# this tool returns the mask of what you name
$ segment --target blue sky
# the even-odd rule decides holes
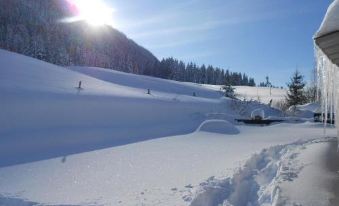
[[[109,5],[115,9],[114,15],[115,27],[149,50],[160,59],[164,57],[174,57],[187,62],[192,61],[198,64],[209,64],[234,71],[245,72],[256,79],[257,83],[264,80],[267,74],[274,85],[285,86],[296,67],[306,76],[306,80],[309,81],[314,63],[314,57],[312,37],[320,25],[327,8],[332,0],[185,0],[105,0]]]

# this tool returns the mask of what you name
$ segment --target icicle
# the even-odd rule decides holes
[[[335,119],[337,112],[338,107],[337,94],[337,89],[339,85],[338,79],[339,75],[339,69],[337,65],[333,64],[325,54],[321,50],[321,49],[315,46],[316,57],[317,61],[317,87],[318,85],[317,96],[319,102],[321,102],[322,115],[324,123],[324,133],[326,136],[326,129],[328,120],[331,123],[337,119]],[[338,121],[335,122],[338,128]]]

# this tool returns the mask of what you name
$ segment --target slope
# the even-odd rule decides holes
[[[1,110],[0,115],[0,133],[1,137],[0,154],[0,166],[42,159],[73,153],[126,144],[143,140],[193,132],[206,118],[206,114],[224,111],[229,99],[213,99],[181,95],[174,93],[153,93],[149,96],[144,89],[132,87],[137,84],[132,78],[125,86],[102,81],[73,71],[31,58],[5,51],[0,50],[0,62],[2,66],[0,72],[0,92],[2,99],[0,103]],[[158,88],[174,88],[178,87],[187,92],[193,88],[184,84],[162,80],[154,79]],[[202,90],[208,96],[215,96],[215,91]],[[82,89],[77,89],[78,81],[82,81]],[[235,115],[237,112],[228,111],[230,116]]]

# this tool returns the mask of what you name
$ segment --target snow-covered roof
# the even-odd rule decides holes
[[[338,65],[339,67],[339,0],[335,0],[330,6],[320,27],[314,37],[317,48],[321,50],[324,55],[334,64]]]
[[[330,6],[321,25],[319,29],[315,35],[315,38],[318,38],[325,35],[335,32],[339,31],[339,0],[335,0]]]

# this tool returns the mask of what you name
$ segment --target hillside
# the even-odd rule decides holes
[[[63,23],[62,20],[73,15],[70,6],[66,0],[0,0],[0,48],[12,51],[36,58],[59,65],[81,65],[103,67],[133,73],[144,74],[146,69],[152,69],[158,61],[154,55],[144,48],[138,45],[133,41],[117,30],[109,26],[93,27],[84,22]]]
[[[74,153],[119,145],[172,135],[194,132],[204,120],[208,119],[210,114],[219,113],[222,119],[233,121],[236,116],[249,116],[253,109],[262,107],[271,115],[278,116],[282,114],[278,111],[256,103],[249,106],[240,102],[236,105],[233,101],[222,97],[220,93],[210,90],[198,85],[129,74],[96,68],[84,68],[85,73],[93,72],[93,77],[75,72],[68,69],[31,58],[5,51],[0,49],[0,64],[5,66],[0,69],[0,92],[3,99],[0,103],[2,109],[0,117],[1,126],[0,131],[6,144],[0,144],[0,156],[5,157],[11,156],[11,158],[0,159],[0,165],[4,165],[56,156],[63,154]],[[78,81],[82,81],[82,89],[77,89]],[[151,95],[147,95],[146,87],[151,89]],[[47,153],[41,148],[49,148]],[[31,141],[22,141],[28,137]],[[69,142],[65,148],[64,141]],[[18,150],[22,153],[11,153]],[[198,96],[193,96],[194,91]]]
[[[250,159],[248,163],[268,179],[283,178],[283,174],[275,173],[278,169],[268,167],[286,156],[277,157],[273,154],[285,152],[291,156],[306,144],[310,144],[309,140],[321,136],[324,131],[320,125],[310,123],[300,124],[284,124],[267,127],[249,127],[237,124],[234,118],[248,118],[254,109],[263,109],[267,116],[283,118],[280,111],[256,102],[243,102],[222,97],[220,91],[197,84],[180,82],[89,67],[77,67],[65,68],[0,49],[0,90],[1,98],[0,125],[0,205],[13,206],[36,205],[157,205],[212,205],[216,201],[223,201],[228,198],[228,193],[217,198],[223,191],[235,191],[234,196],[241,197],[242,190],[235,189],[239,186],[225,184],[228,180],[249,157],[265,148],[279,144],[287,144],[297,141],[293,146],[285,145],[266,150]],[[251,184],[255,184],[254,176],[246,177],[246,169],[239,180],[235,175],[236,180],[245,185],[251,179]],[[268,187],[262,195],[271,197],[274,192],[264,182],[259,182],[263,188]],[[256,162],[267,163],[269,172],[258,167]],[[250,196],[253,200],[247,200],[255,203],[257,196]],[[146,88],[151,88],[151,95],[147,94]],[[328,134],[333,135],[335,130],[329,129]],[[76,88],[82,80],[82,89]],[[288,155],[285,161],[294,161]],[[271,199],[263,198],[265,203]]]

